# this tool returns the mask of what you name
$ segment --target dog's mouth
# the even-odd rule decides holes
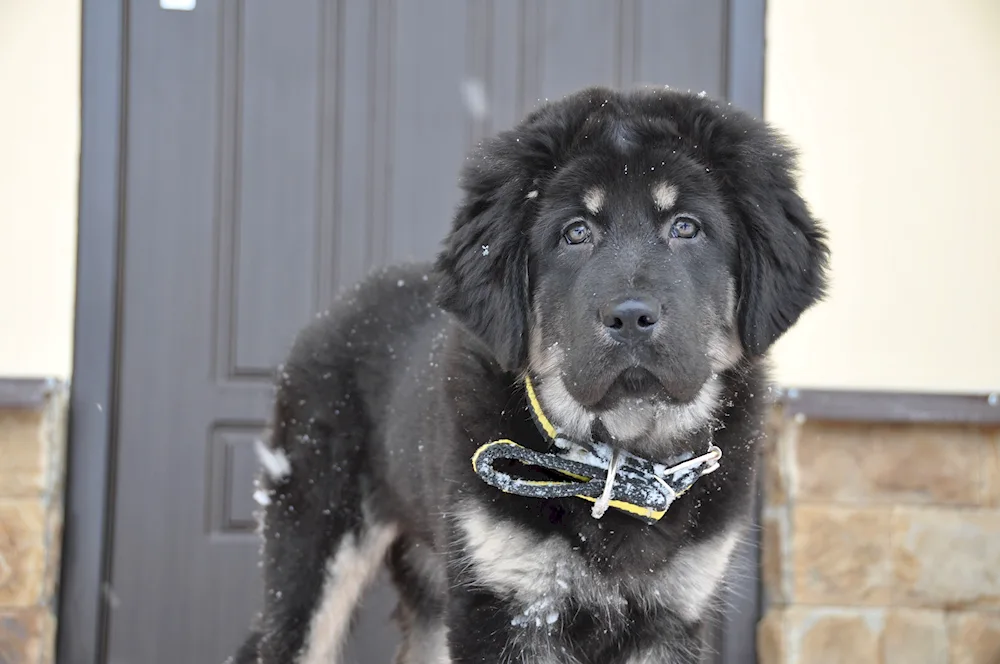
[[[662,390],[663,387],[659,380],[649,371],[641,367],[632,367],[623,371],[616,380],[613,386],[620,386],[620,388],[632,396],[640,396],[653,393],[655,391]]]
[[[604,395],[597,404],[598,410],[603,406],[612,406],[625,399],[655,399],[668,402],[673,400],[667,393],[663,384],[653,373],[643,367],[630,367],[621,372],[609,386]]]
[[[686,405],[696,399],[706,379],[689,381],[673,381],[659,377],[652,371],[640,366],[632,366],[621,371],[610,383],[604,393],[589,406],[599,413],[620,407],[624,403],[644,402],[677,405]]]

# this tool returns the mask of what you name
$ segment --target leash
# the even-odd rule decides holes
[[[615,508],[651,524],[660,520],[676,498],[685,493],[701,477],[716,470],[722,455],[721,449],[712,444],[706,453],[696,457],[691,452],[676,459],[670,465],[656,463],[600,442],[581,443],[561,437],[542,409],[530,378],[524,378],[530,413],[547,444],[547,451],[535,451],[508,439],[492,441],[481,446],[472,457],[473,469],[484,482],[506,493],[536,498],[562,498],[575,497],[594,503],[590,514],[596,519],[602,518],[608,508]],[[563,481],[526,479],[498,469],[497,463],[511,461],[556,472],[566,477]]]

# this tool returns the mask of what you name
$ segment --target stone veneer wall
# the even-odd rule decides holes
[[[787,419],[777,411],[766,447],[762,553],[765,613],[757,634],[760,664],[1000,664],[1000,428],[953,425],[903,424],[866,424]]]
[[[0,404],[0,664],[50,664],[54,661],[57,593],[62,539],[64,469],[66,430],[66,389],[54,383],[39,403],[8,405]]]

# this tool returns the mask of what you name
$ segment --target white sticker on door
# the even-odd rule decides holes
[[[167,10],[190,11],[195,9],[197,0],[159,0],[160,7]]]

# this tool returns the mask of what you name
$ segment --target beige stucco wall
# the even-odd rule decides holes
[[[830,301],[814,310],[775,350],[778,375],[784,385],[960,391],[1000,391],[1000,136],[1000,3],[995,0],[841,0],[835,2],[768,0],[765,115],[802,147],[805,196],[831,229],[834,272]]]
[[[0,0],[0,203],[0,376],[68,376],[71,370],[76,248],[79,129],[80,0]]]

